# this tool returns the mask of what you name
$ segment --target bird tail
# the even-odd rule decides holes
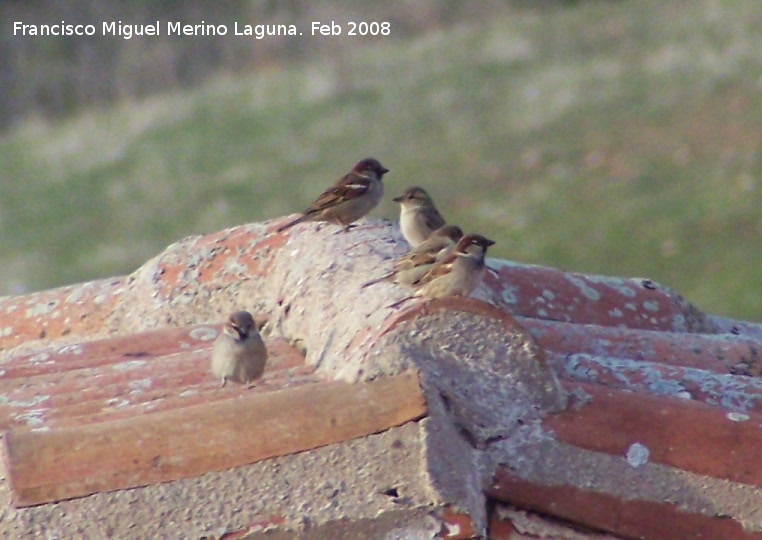
[[[276,231],[278,233],[282,232],[298,224],[303,222],[308,219],[308,216],[303,214],[297,218],[277,228]]]

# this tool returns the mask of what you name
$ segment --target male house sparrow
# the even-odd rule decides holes
[[[246,311],[236,311],[230,315],[223,328],[222,332],[213,345],[211,366],[214,376],[221,379],[223,388],[228,380],[234,380],[249,385],[256,378],[262,376],[268,355],[267,350],[251,314]]]
[[[382,281],[390,281],[394,283],[410,286],[419,281],[433,266],[438,260],[445,256],[447,252],[455,246],[457,242],[463,235],[461,228],[455,225],[446,225],[436,230],[424,241],[404,256],[395,261],[392,272],[363,284],[363,288]]]
[[[478,234],[469,234],[462,237],[453,249],[437,262],[433,266],[419,281],[413,284],[416,289],[412,295],[390,305],[389,307],[396,308],[406,301],[416,297],[422,297],[430,300],[451,296],[469,296],[481,283],[486,267],[485,259],[487,248],[496,242]]]
[[[374,158],[365,158],[354,165],[353,169],[319,196],[311,206],[304,211],[300,217],[278,228],[276,232],[281,232],[299,223],[306,221],[326,221],[336,223],[348,230],[350,224],[368,214],[380,201],[383,195],[383,189],[382,176],[390,171]]]
[[[400,204],[400,226],[402,234],[411,247],[416,247],[429,237],[434,231],[444,226],[446,222],[437,209],[432,199],[424,189],[419,187],[410,187],[392,200]]]

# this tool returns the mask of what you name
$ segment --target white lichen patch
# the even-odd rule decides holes
[[[118,408],[122,408],[130,405],[131,404],[130,400],[123,398],[111,398],[105,401],[105,405],[108,407]]]
[[[113,365],[111,369],[118,371],[127,371],[132,370],[138,368],[147,364],[147,361],[143,360],[132,360],[118,363]]]
[[[81,344],[74,344],[61,347],[58,351],[58,353],[63,355],[67,354],[76,355],[81,355],[83,352],[83,348]]]
[[[626,459],[629,465],[634,468],[638,468],[644,465],[648,462],[650,455],[650,451],[645,445],[636,442],[629,447],[626,455]]]
[[[232,258],[227,260],[223,266],[223,272],[228,275],[232,275],[239,276],[247,275],[249,271],[248,267],[235,258]]]
[[[3,327],[5,328],[0,328],[0,337],[7,337],[13,334],[13,327]]]
[[[608,311],[608,316],[612,317],[613,318],[621,318],[623,317],[623,313],[619,308],[615,308],[613,309]]]
[[[43,411],[30,411],[17,415],[14,418],[15,421],[24,423],[30,427],[40,426],[44,423],[43,415]]]
[[[658,312],[660,308],[659,302],[656,300],[647,300],[649,301],[644,301],[642,304],[643,308],[647,311],[654,312]]]
[[[50,358],[50,354],[46,352],[41,352],[29,358],[28,361],[30,363],[36,365],[47,362]]]
[[[573,275],[569,274],[565,274],[565,278],[573,284],[580,290],[581,294],[589,300],[594,302],[600,300],[600,293],[595,289],[589,286],[587,281],[583,279]]]
[[[672,317],[673,323],[673,330],[678,331],[682,331],[686,330],[687,326],[685,317],[681,314],[677,314]]]
[[[38,406],[46,402],[51,398],[47,395],[39,395],[41,396],[36,396],[28,400],[22,401],[9,401],[8,403],[11,407],[18,408],[28,408]]]
[[[211,327],[202,326],[192,329],[189,333],[189,335],[192,339],[204,342],[210,341],[216,338],[218,334],[217,330]]]
[[[636,288],[632,287],[629,282],[629,280],[624,280],[620,278],[593,274],[586,274],[585,279],[587,283],[593,283],[603,285],[614,290],[619,294],[627,298],[634,298],[637,294]]]
[[[75,287],[72,291],[64,300],[65,303],[77,303],[83,298],[85,291],[85,287]]]
[[[517,291],[515,287],[506,286],[501,289],[500,296],[503,302],[509,305],[517,305]]]
[[[54,299],[46,302],[36,303],[31,307],[26,310],[26,317],[29,318],[50,314],[59,304],[59,300]]]
[[[153,384],[151,379],[142,379],[140,380],[131,381],[128,385],[131,389],[129,393],[131,395],[139,394],[146,390],[150,389]]]
[[[730,420],[734,422],[744,422],[749,420],[750,416],[746,414],[735,412],[730,412],[726,414],[726,417]]]

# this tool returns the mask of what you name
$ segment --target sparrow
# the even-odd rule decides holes
[[[344,230],[348,230],[353,222],[365,216],[379,203],[383,195],[383,189],[382,176],[390,171],[374,158],[365,158],[356,163],[350,172],[340,179],[331,187],[325,191],[303,212],[301,216],[279,227],[276,232],[282,232],[299,223],[306,221],[328,221],[343,226]]]
[[[392,271],[381,277],[365,283],[362,288],[384,281],[410,286],[417,282],[432,268],[435,263],[449,252],[463,235],[461,228],[455,225],[446,225],[436,230],[423,242],[395,262]]]
[[[429,300],[451,296],[469,296],[481,283],[486,267],[485,258],[488,247],[496,243],[480,234],[469,234],[462,237],[455,246],[445,256],[435,263],[429,271],[413,285],[415,292],[410,296],[404,298],[387,307],[394,308],[398,307],[407,300],[417,297],[422,297]]]
[[[250,386],[251,382],[262,375],[268,355],[267,350],[251,314],[247,311],[236,311],[230,315],[223,328],[222,332],[213,345],[211,367],[213,375],[222,380],[221,388],[225,386],[227,380],[234,380]]]
[[[402,234],[411,247],[416,247],[429,237],[434,231],[444,226],[446,222],[437,209],[432,199],[424,189],[419,187],[409,187],[400,195],[391,199],[400,204],[400,226]]]

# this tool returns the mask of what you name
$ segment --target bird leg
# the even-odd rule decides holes
[[[414,298],[414,296],[407,296],[385,307],[392,309],[396,309],[401,306],[405,302]]]

